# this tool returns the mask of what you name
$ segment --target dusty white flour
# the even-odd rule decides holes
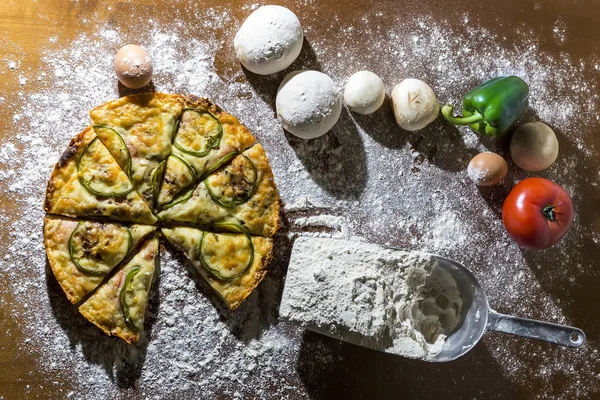
[[[280,315],[309,329],[356,344],[393,354],[422,359],[440,353],[446,337],[459,324],[463,301],[453,278],[439,267],[436,261],[425,253],[409,252],[357,241],[344,241],[333,239],[301,237],[295,240],[286,278],[280,309]]]
[[[544,52],[535,32],[520,26],[517,41],[506,40],[482,28],[477,20],[464,15],[458,29],[426,17],[397,20],[393,29],[379,29],[389,18],[386,12],[372,11],[350,26],[341,26],[333,10],[328,28],[319,28],[311,7],[296,7],[313,53],[300,54],[298,67],[319,68],[339,83],[360,69],[370,69],[382,77],[388,89],[405,77],[421,78],[433,87],[441,102],[457,103],[470,87],[498,74],[517,74],[530,84],[531,110],[559,134],[561,153],[556,163],[541,175],[556,181],[572,193],[577,217],[569,233],[556,247],[542,253],[521,252],[505,234],[498,212],[510,183],[530,175],[511,166],[505,186],[482,192],[467,177],[466,166],[475,153],[486,149],[503,152],[502,142],[481,140],[466,129],[453,130],[438,119],[424,132],[408,134],[397,129],[388,103],[372,116],[351,115],[345,111],[331,133],[309,142],[285,136],[273,113],[274,95],[283,75],[247,81],[241,69],[221,66],[234,61],[233,47],[221,42],[220,37],[233,38],[242,20],[234,20],[229,9],[201,7],[192,2],[175,7],[165,15],[127,16],[128,36],[116,21],[99,25],[91,15],[82,20],[82,34],[74,38],[50,36],[38,70],[24,68],[18,51],[0,63],[0,71],[9,83],[0,89],[0,104],[12,117],[0,122],[6,138],[0,145],[0,218],[7,247],[0,250],[0,278],[4,284],[0,301],[18,327],[1,331],[8,337],[25,337],[15,345],[19,354],[28,355],[47,378],[42,388],[24,381],[25,397],[34,397],[49,387],[69,398],[332,398],[336,390],[345,388],[357,397],[369,398],[363,378],[377,369],[377,386],[401,385],[416,398],[430,389],[433,381],[465,398],[512,398],[507,388],[525,392],[525,398],[591,398],[600,392],[600,345],[596,334],[582,349],[572,350],[495,334],[487,334],[467,358],[451,365],[429,365],[397,357],[380,359],[278,320],[278,309],[290,246],[285,233],[277,238],[275,260],[260,287],[236,313],[222,314],[209,288],[167,248],[163,250],[145,338],[139,346],[129,346],[105,336],[81,318],[68,302],[46,267],[42,237],[42,199],[51,168],[74,135],[88,124],[88,110],[120,95],[111,64],[115,51],[125,43],[136,42],[147,49],[155,61],[153,83],[158,91],[206,95],[244,122],[266,148],[292,228],[307,229],[322,237],[331,226],[346,237],[359,236],[411,250],[429,251],[457,259],[474,271],[487,293],[492,307],[499,311],[586,327],[593,315],[574,310],[574,301],[595,302],[595,289],[585,285],[600,278],[594,255],[581,251],[582,240],[600,246],[600,232],[587,213],[590,204],[578,193],[600,187],[595,136],[599,119],[597,81],[582,80],[583,73],[600,69],[598,58]],[[359,51],[360,31],[372,32],[371,52]],[[557,43],[570,38],[561,23],[557,22]],[[330,379],[334,369],[351,378],[341,382]]]

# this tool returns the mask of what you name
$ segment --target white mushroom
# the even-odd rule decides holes
[[[397,122],[400,127],[409,131],[414,131],[419,130],[425,127],[436,119],[440,111],[439,103],[433,90],[424,82],[417,79],[405,79],[393,88],[392,95],[392,99],[394,114]]]

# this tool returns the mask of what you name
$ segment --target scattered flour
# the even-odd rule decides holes
[[[42,241],[42,199],[50,171],[70,139],[88,124],[88,110],[120,95],[111,64],[115,50],[133,39],[149,51],[154,61],[154,85],[158,91],[205,95],[242,120],[264,145],[291,220],[297,212],[300,228],[313,227],[321,214],[339,216],[343,221],[329,219],[324,225],[342,224],[345,237],[361,236],[372,242],[435,253],[456,259],[473,270],[486,290],[492,306],[500,311],[598,330],[598,323],[574,303],[594,301],[600,273],[593,251],[584,251],[583,245],[600,246],[597,220],[582,193],[597,193],[600,182],[596,133],[600,119],[598,82],[581,77],[600,68],[594,55],[579,59],[564,53],[546,53],[533,30],[519,26],[517,40],[508,40],[481,27],[475,17],[463,16],[458,27],[426,17],[396,20],[390,30],[390,16],[380,11],[368,12],[351,26],[341,26],[334,10],[326,27],[308,7],[297,9],[309,44],[297,60],[297,68],[320,69],[339,83],[361,68],[375,71],[389,88],[405,77],[416,77],[430,84],[442,103],[459,104],[461,96],[471,87],[495,75],[517,74],[530,84],[531,119],[542,120],[556,129],[561,147],[558,162],[538,176],[550,177],[572,193],[577,217],[567,236],[554,248],[540,253],[522,252],[505,234],[498,212],[511,183],[532,175],[511,166],[505,185],[490,190],[477,188],[467,177],[466,166],[473,155],[484,150],[497,151],[509,158],[502,141],[483,140],[468,130],[450,128],[439,119],[422,132],[404,133],[396,127],[388,103],[372,116],[351,115],[344,109],[337,125],[326,135],[307,142],[284,134],[273,113],[274,94],[284,74],[256,79],[236,67],[231,41],[240,23],[223,5],[209,8],[182,2],[165,15],[127,17],[131,38],[114,22],[96,25],[94,17],[82,20],[87,32],[71,39],[60,35],[49,38],[38,70],[24,69],[18,55],[0,65],[3,76],[2,107],[11,113],[0,125],[8,133],[0,145],[0,217],[4,247],[0,253],[0,279],[5,283],[0,301],[17,325],[2,332],[7,338],[22,337],[15,350],[36,359],[47,380],[42,388],[27,382],[26,398],[48,390],[71,399],[143,397],[148,398],[315,398],[321,393],[316,387],[336,384],[318,380],[335,367],[359,377],[369,373],[363,359],[353,358],[353,349],[310,335],[278,319],[278,308],[290,246],[286,232],[277,237],[276,253],[269,273],[258,289],[235,313],[220,312],[211,292],[170,248],[163,249],[145,339],[135,347],[107,337],[85,321],[69,303],[47,269]],[[489,398],[488,381],[500,377],[530,398],[592,398],[600,392],[600,343],[595,335],[582,349],[572,350],[490,333],[459,368],[429,367],[442,386],[456,388],[465,376],[494,368],[494,375],[473,383],[467,397]],[[414,390],[428,390],[429,381],[422,382],[421,364],[384,360],[391,370],[378,372],[387,385],[406,377]],[[371,51],[365,52],[360,31],[372,32]],[[555,27],[557,43],[568,33],[559,20]]]

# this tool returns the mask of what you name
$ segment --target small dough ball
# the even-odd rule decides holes
[[[359,71],[351,76],[345,86],[344,97],[344,101],[351,111],[366,115],[375,112],[382,105],[385,98],[385,90],[383,82],[377,75],[369,71]]]
[[[146,50],[139,46],[133,44],[129,44],[122,47],[116,54],[114,58],[114,68],[118,78],[121,83],[126,86],[133,89],[138,89],[143,87],[149,83],[152,77],[153,68],[152,61]]]
[[[521,168],[528,171],[539,171],[547,168],[553,164],[557,157],[559,149],[559,145],[555,134],[549,126],[541,122],[530,122],[520,126],[514,131],[510,145],[510,151],[511,157],[515,164]]]
[[[326,133],[335,125],[341,114],[342,102],[340,90],[330,77],[320,72],[308,70],[309,71],[295,71],[286,76],[279,87],[276,98],[276,111],[284,129],[297,136],[304,139],[310,139],[318,137]]]
[[[424,82],[417,79],[405,79],[394,87],[391,95],[395,118],[399,126],[408,131],[414,131],[422,129],[435,120],[439,114],[439,103],[433,90]]]
[[[492,186],[502,182],[508,171],[508,167],[506,162],[500,155],[490,152],[484,152],[473,157],[468,166],[467,171],[469,178],[475,183],[480,186]]]
[[[243,66],[252,72],[261,75],[267,75],[281,71],[289,67],[301,52],[303,41],[303,31],[300,21],[294,13],[285,7],[274,5],[269,5],[258,8],[244,22],[234,38],[234,45],[237,56]]]

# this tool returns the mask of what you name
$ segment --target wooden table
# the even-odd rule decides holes
[[[408,19],[429,14],[434,21],[450,18],[450,24],[461,10],[468,11],[470,19],[485,27],[491,33],[510,38],[520,36],[519,27],[527,26],[539,41],[540,50],[558,55],[562,53],[574,61],[594,54],[598,63],[600,36],[600,2],[591,0],[573,1],[513,1],[491,0],[486,2],[398,1],[364,1],[341,4],[335,1],[307,2],[290,0],[282,2],[302,16],[304,27],[310,27],[309,37],[326,37],[331,22],[326,16],[337,14],[340,26],[379,9],[389,14],[389,25],[393,24],[396,17]],[[341,347],[346,361],[353,365],[312,365],[306,354],[299,363],[314,371],[311,380],[321,376],[319,381],[305,382],[309,396],[317,398],[475,398],[477,393],[485,393],[488,398],[530,398],[534,395],[548,394],[548,398],[558,398],[551,393],[560,393],[564,381],[558,375],[550,388],[527,376],[518,379],[508,376],[489,355],[485,345],[481,345],[465,358],[450,364],[434,365],[404,362],[350,346]],[[0,59],[19,59],[21,71],[34,71],[40,67],[40,54],[53,36],[66,46],[76,35],[94,30],[94,24],[81,24],[84,19],[126,26],[129,18],[146,15],[165,23],[177,20],[183,23],[194,23],[193,16],[185,14],[175,16],[173,10],[184,6],[183,2],[143,0],[137,1],[3,0],[0,4]],[[64,391],[57,391],[57,385],[47,384],[53,379],[39,370],[35,351],[26,351],[18,321],[12,320],[11,309],[21,307],[9,291],[0,291],[0,398],[62,398],[70,386],[70,381],[59,382]],[[562,286],[549,275],[539,277],[553,299],[571,299],[563,309],[572,324],[582,328],[588,335],[589,345],[599,350],[600,320],[600,277],[596,271],[600,268],[600,248],[597,239],[583,238],[586,243],[572,255],[590,277],[577,286]],[[576,195],[581,215],[580,223],[597,232],[600,228],[600,198],[597,187],[590,186],[587,190]],[[36,82],[30,82],[23,90],[13,75],[3,72],[0,76],[0,94],[10,103],[16,101],[18,92],[35,92],[38,88]],[[239,67],[230,49],[226,45],[215,61],[215,69],[223,71]],[[0,134],[2,140],[11,137],[12,110],[0,104]],[[233,13],[239,24],[248,13],[242,1],[224,0],[218,6]],[[588,173],[597,174],[600,158],[600,133],[586,140],[586,145],[595,155]],[[598,70],[587,69],[588,75],[582,78],[594,85],[598,94]],[[236,26],[228,26],[218,31],[224,41],[231,42]],[[0,197],[0,206],[8,212],[6,220],[11,221],[11,213],[18,213],[6,198]],[[306,340],[334,346],[334,341],[307,334]],[[556,21],[567,34],[565,41],[556,42]],[[4,244],[10,239],[9,232],[3,226],[0,237]],[[532,370],[544,364],[545,359],[531,359]],[[504,342],[511,346],[523,346],[523,341],[512,339]],[[593,115],[589,122],[600,132],[600,125]],[[415,381],[416,377],[432,377],[433,382]],[[487,346],[498,345],[502,340],[487,341]],[[598,382],[583,382],[579,384],[598,386]],[[405,376],[393,376],[388,370]],[[6,65],[1,65],[0,70],[6,72]],[[412,384],[410,391],[402,390]],[[356,45],[365,47],[367,42]],[[575,268],[572,264],[563,268]]]

